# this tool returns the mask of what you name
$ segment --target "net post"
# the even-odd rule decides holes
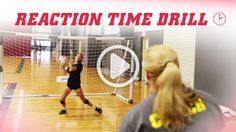
[[[148,37],[144,36],[143,38],[142,36],[142,47],[143,51],[147,49],[149,46],[149,41]],[[144,70],[142,70],[142,79],[146,84],[146,76]],[[144,59],[142,54],[142,61]],[[141,69],[143,69],[142,67]]]
[[[69,60],[73,60],[74,59],[73,56],[73,49],[74,51],[73,47],[72,40],[70,37],[69,42],[69,47],[70,55]],[[71,28],[69,28],[68,31],[68,36],[71,37]]]
[[[143,88],[144,91],[143,92],[143,98],[146,97],[147,97],[148,93],[147,84],[147,80],[145,70],[144,72],[143,68],[141,68],[142,70],[142,81],[144,82],[143,85],[144,90]],[[147,49],[149,46],[149,40],[147,36],[143,36],[142,39],[141,43],[142,41],[142,47],[143,51]],[[142,55],[142,62],[144,58],[143,57],[145,56]]]
[[[130,90],[128,103],[131,104],[133,104],[133,98],[132,100],[133,96],[132,98],[133,92],[133,82],[131,82],[130,86]],[[131,59],[131,67],[130,78],[131,78],[134,72],[134,60],[132,56]]]
[[[81,53],[82,53],[82,40],[79,40],[79,47],[78,52]]]
[[[2,69],[3,61],[3,40],[1,32],[0,35],[0,105],[2,103],[3,95],[3,67]]]

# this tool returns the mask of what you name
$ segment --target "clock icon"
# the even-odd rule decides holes
[[[221,26],[225,24],[226,20],[226,15],[225,14],[221,12],[216,12],[218,13],[215,13],[213,17],[213,21],[216,25]]]

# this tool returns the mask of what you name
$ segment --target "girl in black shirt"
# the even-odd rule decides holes
[[[80,77],[81,79],[81,75],[80,75],[83,68],[83,66],[81,62],[83,58],[83,55],[80,53],[79,53],[75,56],[75,60],[73,64],[71,63],[73,62],[69,62],[69,68],[68,68],[65,70],[65,65],[62,66],[66,73],[69,73],[69,78],[67,82],[67,87],[65,91],[64,92],[61,97],[60,102],[63,107],[63,109],[58,113],[61,114],[65,114],[67,113],[66,104],[65,100],[68,95],[69,95],[72,90],[75,90],[76,93],[80,98],[83,103],[88,105],[94,108],[94,110],[100,113],[102,113],[102,109],[92,105],[90,101],[84,97],[84,95],[80,84],[81,82]]]

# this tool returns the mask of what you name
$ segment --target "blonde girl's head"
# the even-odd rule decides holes
[[[156,45],[144,51],[144,55],[143,66],[146,72],[147,78],[152,90],[157,93],[154,102],[153,107],[153,111],[159,115],[164,127],[170,130],[176,130],[176,131],[184,129],[186,123],[191,119],[189,103],[192,99],[188,97],[193,94],[193,91],[189,92],[185,92],[182,83],[181,73],[180,71],[178,59],[176,52],[168,46],[162,45]]]

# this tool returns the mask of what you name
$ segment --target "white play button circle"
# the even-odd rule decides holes
[[[113,45],[115,46],[111,46],[102,51],[102,52],[99,57],[97,63],[97,72],[101,80],[106,84],[113,87],[118,88],[124,87],[128,85],[134,81],[137,76],[139,72],[139,62],[138,58],[134,52],[130,48],[120,45]],[[133,72],[133,64],[134,66],[135,64],[135,69],[133,75],[125,82],[120,83],[116,82],[113,82],[104,77],[101,66],[102,60],[105,55],[109,52],[116,49],[123,50],[131,55],[131,64],[133,60],[134,61],[132,65],[124,60],[126,59],[119,56],[119,55],[115,53],[111,53],[109,57],[110,61],[109,73],[111,79],[116,79],[129,70],[132,72]]]

